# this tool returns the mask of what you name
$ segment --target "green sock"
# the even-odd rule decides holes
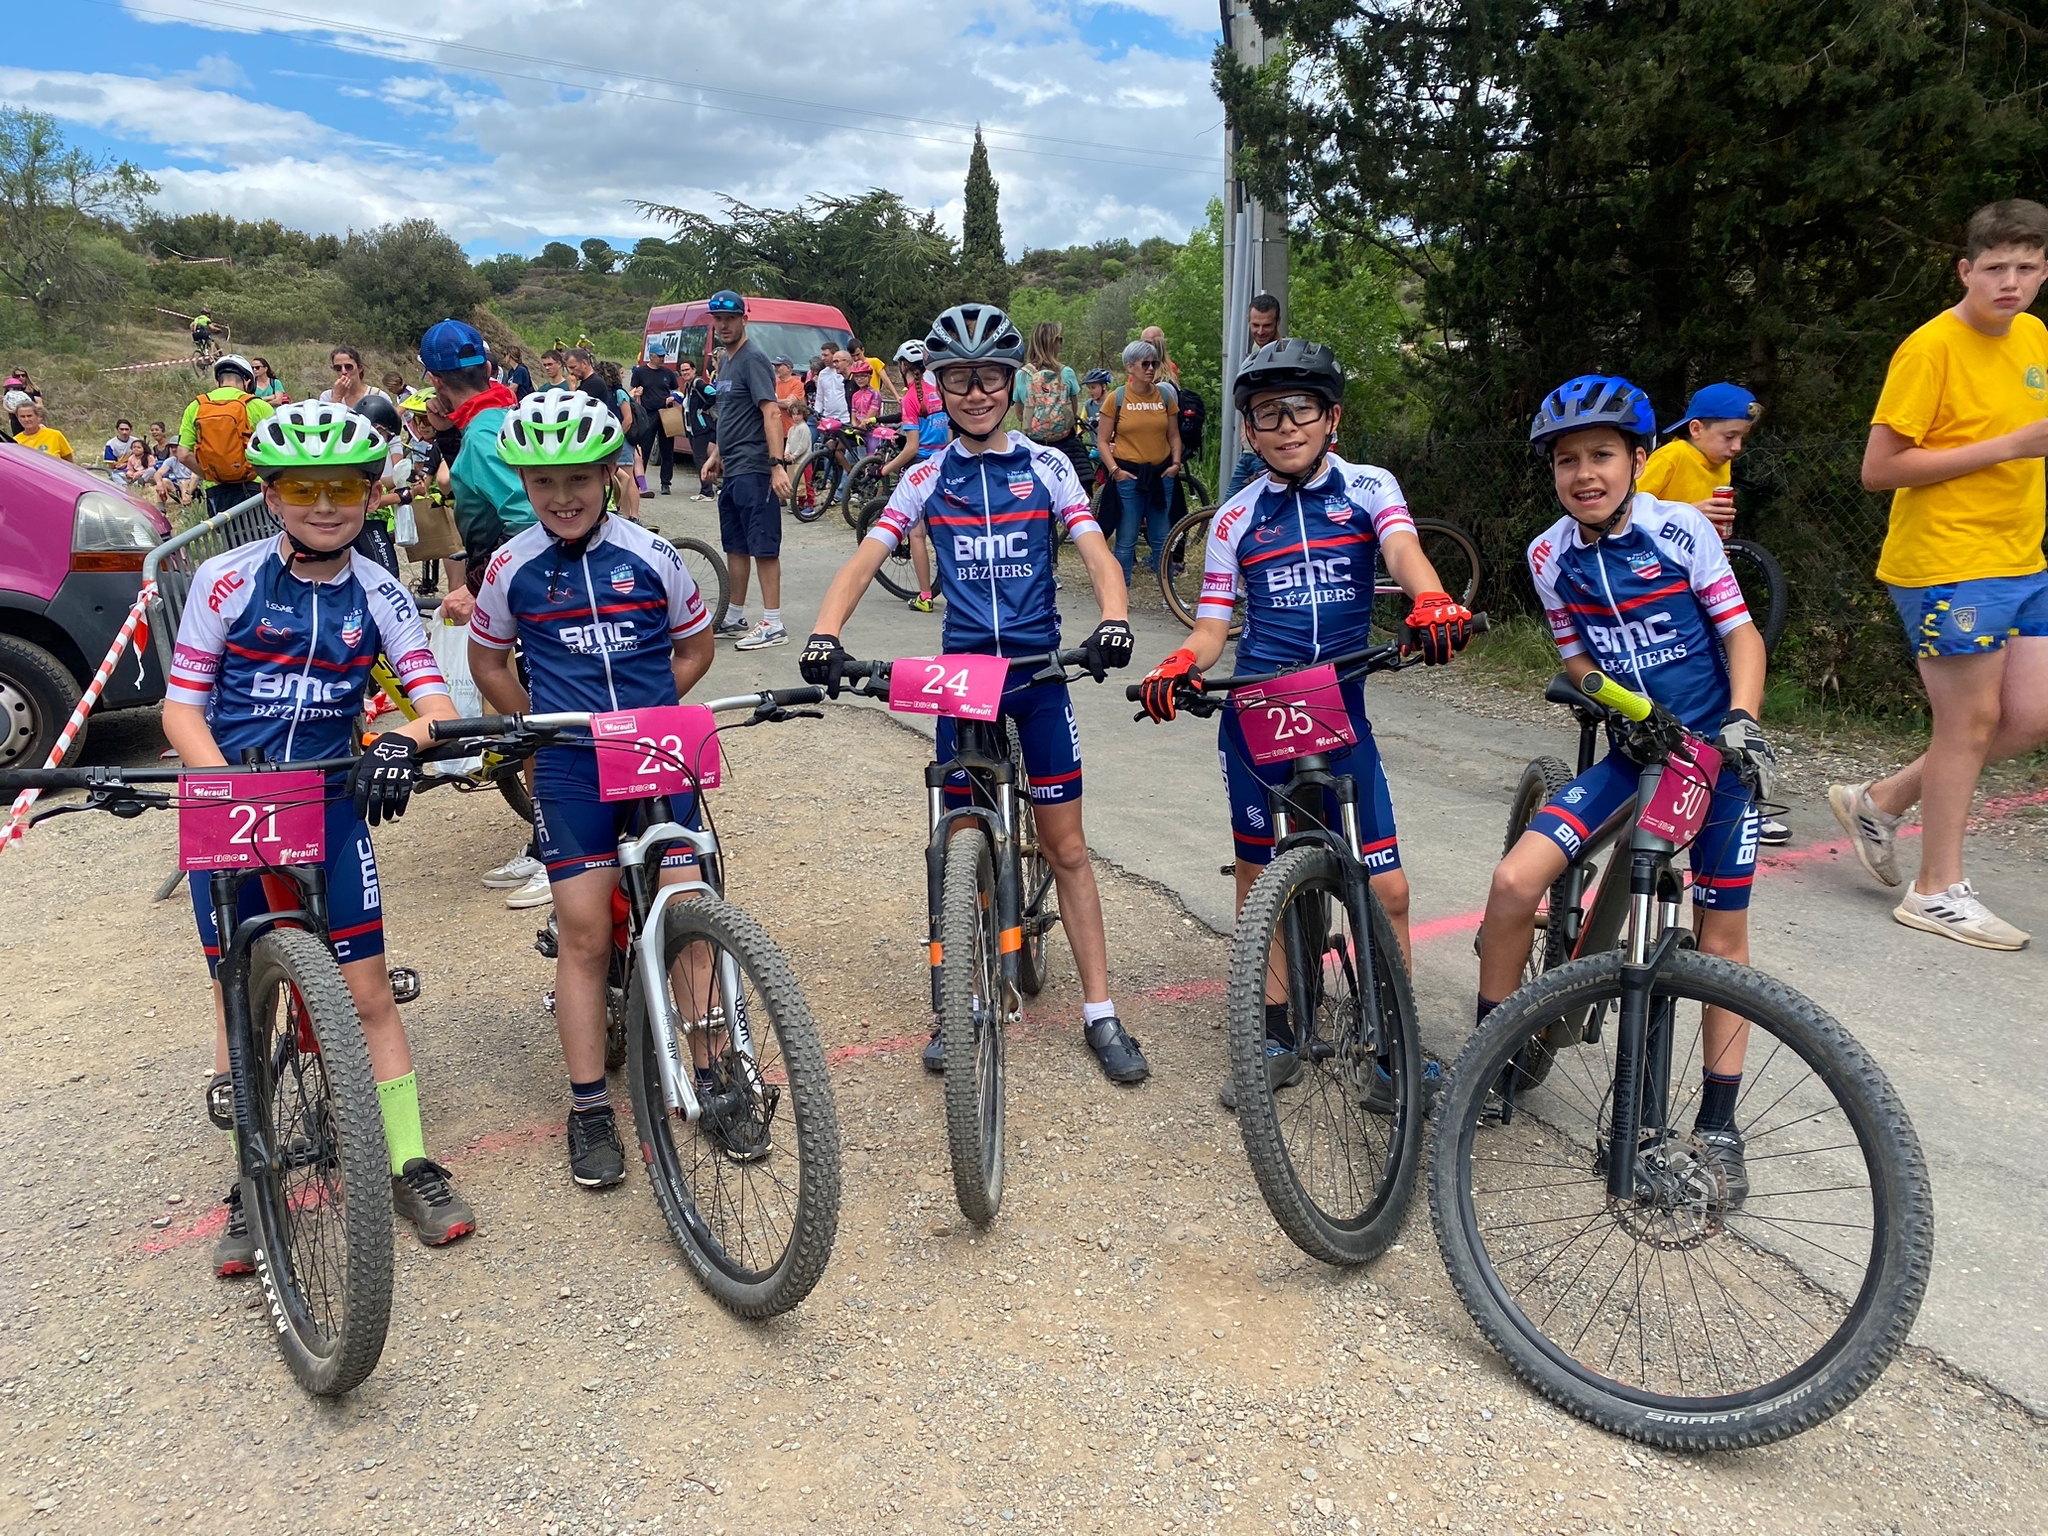
[[[415,1073],[409,1072],[403,1076],[376,1084],[394,1176],[402,1172],[407,1162],[425,1156]]]

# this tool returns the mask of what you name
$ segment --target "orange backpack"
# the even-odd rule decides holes
[[[217,399],[208,394],[199,398],[195,421],[196,439],[194,453],[200,473],[205,479],[220,484],[242,484],[254,478],[245,451],[252,428],[246,407],[252,395],[238,391],[231,399]]]

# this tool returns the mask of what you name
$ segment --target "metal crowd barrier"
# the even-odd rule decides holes
[[[276,535],[282,528],[259,493],[158,544],[144,557],[143,580],[155,583],[149,618],[152,641],[166,679],[171,673],[176,632],[189,595],[193,575],[203,560],[248,543]]]

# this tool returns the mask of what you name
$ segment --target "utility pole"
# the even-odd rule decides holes
[[[1234,463],[1239,439],[1234,401],[1234,383],[1247,341],[1246,315],[1251,298],[1262,291],[1273,294],[1281,304],[1281,335],[1289,334],[1287,207],[1269,206],[1250,196],[1236,172],[1239,138],[1233,129],[1225,134],[1223,249],[1223,398],[1219,404],[1224,472]],[[1243,0],[1220,0],[1223,38],[1241,64],[1253,68],[1262,67],[1277,49],[1277,41],[1262,34]]]

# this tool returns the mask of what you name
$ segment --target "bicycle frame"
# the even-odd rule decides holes
[[[1017,958],[1022,946],[1020,879],[1015,841],[1016,813],[1015,771],[1006,750],[995,751],[990,740],[996,727],[977,721],[955,720],[957,752],[952,760],[928,764],[925,771],[930,832],[925,857],[928,887],[928,949],[933,1013],[942,1012],[943,952],[941,926],[946,853],[954,828],[967,820],[983,823],[991,839],[997,882],[1000,977],[1004,988],[1003,1013],[1006,1022],[1020,1017],[1022,1004]],[[951,810],[945,808],[945,780],[956,769],[967,773],[971,795],[981,789],[991,803],[975,803]]]

